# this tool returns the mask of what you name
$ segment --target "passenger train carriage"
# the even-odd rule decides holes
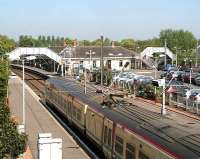
[[[121,106],[112,109],[101,105],[97,98],[94,100],[95,93],[87,95],[85,95],[82,87],[73,80],[66,79],[66,80],[56,77],[52,77],[47,80],[45,100],[48,103],[52,105],[65,116],[68,121],[75,126],[98,146],[99,149],[104,153],[105,157],[109,159],[113,158],[118,159],[200,159],[200,123],[196,123],[197,130],[189,131],[190,127],[188,126],[182,126],[177,124],[169,118],[160,116],[160,114],[151,112],[137,106],[125,103]]]

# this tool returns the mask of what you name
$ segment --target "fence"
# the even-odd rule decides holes
[[[170,94],[166,94],[166,103],[170,106],[176,106],[176,107],[185,109],[187,111],[200,115],[200,102],[196,101],[197,100],[188,99],[181,93],[172,93]],[[138,95],[142,97],[147,98],[155,97],[154,95],[153,97],[152,92],[155,96],[155,92],[157,91],[152,90],[152,88],[151,87],[144,89],[140,89],[142,88],[137,85],[132,84],[126,84],[123,82],[118,82],[114,84],[115,87],[119,89],[124,91],[128,91],[131,95],[132,94]],[[148,93],[149,90],[149,95],[147,95]],[[157,93],[157,95],[159,94],[161,93]],[[147,91],[146,93],[144,92]]]
[[[174,93],[170,95],[169,100],[169,104],[170,106],[174,106],[182,108],[186,110],[187,111],[198,114],[199,116],[200,114],[200,102],[197,101],[192,99],[188,99],[185,97],[181,95],[183,94],[179,93]]]

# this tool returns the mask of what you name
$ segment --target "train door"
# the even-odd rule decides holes
[[[103,132],[103,151],[106,158],[111,159],[112,157],[113,139],[113,137],[112,137],[114,133],[113,132],[113,122],[110,120],[106,118],[104,119]]]
[[[117,124],[116,123],[115,129],[114,140],[113,153],[113,157],[117,159],[124,159],[125,153],[125,140],[124,129],[121,125]]]

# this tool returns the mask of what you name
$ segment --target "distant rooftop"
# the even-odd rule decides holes
[[[92,52],[92,57],[95,58],[99,58],[101,55],[101,47],[99,46],[76,46],[78,47],[66,48],[68,47],[49,48],[56,52],[62,54],[62,57],[65,51],[66,55],[65,57],[78,58],[85,58],[89,56],[85,53],[88,52]],[[138,54],[137,53],[133,51],[131,51],[127,49],[120,46],[104,46],[103,49],[103,56],[106,57],[133,57]],[[70,56],[69,51],[71,51],[71,55]]]

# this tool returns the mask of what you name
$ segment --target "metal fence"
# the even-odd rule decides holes
[[[179,92],[181,93],[175,93],[167,94],[166,97],[166,104],[167,102],[169,106],[175,106],[179,108],[181,108],[187,111],[200,115],[200,102],[196,101],[197,100],[188,99],[184,96],[182,95],[183,93]],[[138,86],[137,85],[133,85],[125,84],[124,82],[122,83],[115,83],[114,86],[119,89],[125,91],[130,92],[128,93],[137,95],[139,91],[142,91],[138,89],[137,90]]]
[[[187,111],[200,115],[200,102],[196,101],[197,100],[188,99],[185,97],[184,97],[179,93],[174,93],[170,95],[169,100],[169,104],[170,106],[174,106],[182,108],[186,110]]]

